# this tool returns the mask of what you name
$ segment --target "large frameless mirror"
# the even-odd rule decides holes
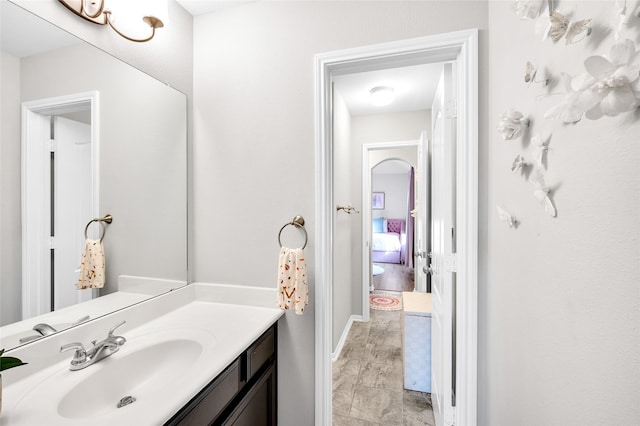
[[[0,0],[1,56],[0,232],[0,347],[9,349],[146,299],[185,284],[187,280],[187,128],[186,96],[161,82],[6,0]],[[86,241],[102,242],[96,258],[85,249]]]

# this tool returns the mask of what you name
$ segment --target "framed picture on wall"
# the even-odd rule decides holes
[[[381,210],[385,208],[385,193],[383,192],[372,192],[372,209],[379,210]]]

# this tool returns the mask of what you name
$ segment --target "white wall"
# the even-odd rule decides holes
[[[583,60],[590,55],[608,53],[613,34],[601,38],[603,26],[610,24],[615,2],[559,2],[560,10],[573,10],[577,19],[594,18],[594,32],[585,42],[569,45],[539,40],[532,22],[520,20],[512,11],[512,2],[492,1],[489,5],[489,59],[490,67],[488,189],[480,189],[488,198],[488,219],[479,225],[485,230],[487,277],[480,282],[479,345],[479,412],[482,425],[640,425],[640,256],[640,118],[637,112],[595,121],[584,119],[574,126],[544,119],[543,114],[555,99],[539,97],[548,90],[536,85],[529,87],[523,82],[524,64],[529,60],[550,71],[555,80],[548,92],[564,92],[557,80],[561,71],[574,75],[584,72]],[[552,132],[546,177],[558,210],[558,218],[547,217],[533,197],[531,185],[510,171],[510,164],[518,153],[532,160],[531,145],[520,140],[504,142],[495,130],[499,115],[511,106],[532,116],[531,133]],[[495,204],[508,208],[522,223],[516,231],[498,221]],[[626,33],[639,43],[640,27],[635,19],[635,29]],[[635,2],[627,2],[630,10]]]
[[[385,205],[383,210],[372,210],[372,217],[383,217],[389,219],[406,219],[408,203],[409,177],[409,172],[400,174],[398,173],[376,173],[374,168],[372,179],[372,192],[385,192]]]
[[[338,211],[334,209],[334,252],[333,263],[334,267],[333,276],[333,329],[332,334],[334,351],[349,319],[354,314],[352,307],[354,302],[353,287],[358,287],[352,281],[352,270],[360,265],[353,265],[351,255],[352,235],[352,223],[357,221],[358,214],[348,214],[344,211]],[[334,168],[334,199],[336,205],[359,205],[358,200],[354,200],[351,195],[351,150],[351,116],[343,99],[338,90],[334,89],[333,103],[334,107],[334,150],[333,154]]]
[[[21,250],[20,205],[21,201],[20,182],[21,157],[20,142],[21,125],[20,110],[20,60],[16,57],[1,51],[0,68],[0,188],[0,235],[0,276],[3,283],[0,287],[0,324],[7,324],[21,319]]]
[[[332,284],[314,281],[315,193],[313,71],[313,56],[318,53],[475,27],[487,29],[487,4],[481,1],[431,2],[293,2],[276,1],[253,3],[194,18],[194,199],[193,275],[196,280],[266,286],[275,286],[278,229],[296,214],[302,214],[307,221],[309,245],[306,251],[310,274],[310,304],[303,317],[287,314],[280,327],[280,361],[286,368],[279,369],[280,391],[280,422],[282,426],[314,424],[314,318],[315,288]],[[252,254],[248,269],[246,257],[235,255],[249,250]],[[361,171],[356,163],[354,173]]]

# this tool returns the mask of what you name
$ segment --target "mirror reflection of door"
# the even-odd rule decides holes
[[[52,158],[53,178],[51,204],[52,202],[53,224],[52,234],[54,243],[52,249],[52,258],[54,265],[52,269],[53,311],[91,298],[91,291],[78,291],[74,288],[78,278],[84,235],[84,226],[92,217],[91,192],[91,128],[89,124],[60,117],[53,117],[55,148]],[[98,226],[88,232],[95,233]]]
[[[23,201],[25,208],[23,219],[25,232],[23,236],[23,264],[37,272],[23,274],[23,290],[36,296],[36,302],[23,303],[23,318],[54,311],[96,297],[96,290],[77,290],[76,286],[84,240],[84,228],[87,222],[93,218],[97,194],[94,172],[94,147],[92,139],[91,102],[82,102],[71,104],[56,104],[55,100],[43,100],[44,106],[31,109],[26,105],[25,122],[30,130],[25,133],[23,167],[30,177],[35,168],[40,172],[23,186]],[[98,229],[91,229],[89,238],[98,238]]]

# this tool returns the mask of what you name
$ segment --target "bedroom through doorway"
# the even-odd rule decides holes
[[[406,147],[387,151],[381,155],[400,155],[406,159],[387,158],[374,165],[371,170],[371,215],[372,219],[370,281],[369,286],[371,291],[387,291],[399,294],[404,291],[414,291],[414,267],[413,263],[414,247],[414,218],[412,214],[415,208],[415,166],[417,159],[416,147]]]

